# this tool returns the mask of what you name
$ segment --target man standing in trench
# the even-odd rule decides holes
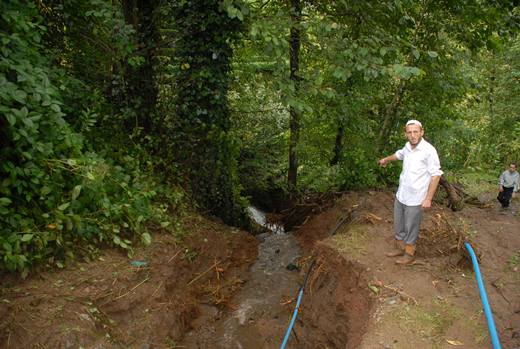
[[[410,120],[406,123],[405,132],[408,141],[404,147],[391,155],[379,160],[380,166],[385,167],[390,161],[403,160],[403,166],[399,181],[399,185],[394,204],[394,227],[395,233],[394,250],[386,254],[390,257],[402,257],[396,260],[396,264],[406,265],[412,263],[415,259],[415,246],[418,238],[420,225],[422,217],[422,211],[431,207],[433,197],[438,186],[440,178],[443,173],[440,168],[440,163],[436,149],[423,138],[424,131],[421,123],[417,120]]]

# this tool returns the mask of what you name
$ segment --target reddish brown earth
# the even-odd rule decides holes
[[[393,239],[392,224],[393,193],[389,192],[350,193],[338,200],[333,208],[312,218],[298,233],[304,244],[310,246],[315,238],[320,239],[314,246],[319,259],[334,254],[354,265],[362,273],[349,276],[357,281],[357,288],[364,288],[370,295],[369,307],[355,308],[364,303],[354,300],[362,298],[357,291],[349,312],[344,307],[334,308],[340,297],[353,289],[344,284],[339,286],[343,289],[323,293],[305,300],[302,313],[307,322],[318,322],[316,313],[306,314],[304,309],[321,307],[322,312],[330,312],[347,317],[347,326],[340,331],[345,339],[340,342],[330,342],[320,348],[478,348],[491,348],[490,341],[476,282],[465,251],[461,246],[460,235],[468,237],[480,256],[480,267],[503,348],[520,348],[520,219],[515,212],[500,212],[493,193],[487,194],[488,200],[481,208],[468,205],[460,212],[451,212],[441,199],[424,216],[417,254],[417,263],[411,266],[397,266],[393,259],[385,256]],[[335,279],[351,268],[337,266],[338,257],[328,257],[326,262],[335,266],[324,269],[322,278]],[[348,214],[352,217],[349,224],[342,225],[334,236],[328,236]],[[331,330],[328,337],[335,340],[342,337]],[[334,322],[330,321],[321,325],[334,329]],[[518,202],[514,202],[513,209],[518,208]],[[368,315],[358,309],[369,311]]]
[[[193,320],[199,315],[202,304],[214,304],[223,307],[230,305],[230,299],[234,293],[245,281],[247,268],[256,258],[256,239],[246,232],[235,230],[218,222],[191,216],[182,228],[191,236],[180,244],[170,234],[156,232],[152,246],[138,250],[134,260],[146,260],[149,264],[144,268],[134,268],[126,256],[114,251],[104,251],[97,260],[73,265],[61,271],[50,271],[32,276],[23,281],[12,279],[3,279],[0,297],[0,348],[173,348],[189,329]]]
[[[300,312],[287,348],[491,348],[474,274],[465,262],[463,250],[457,250],[460,235],[469,236],[480,255],[481,269],[503,348],[520,348],[520,218],[512,213],[502,214],[493,200],[484,208],[469,206],[454,214],[439,200],[424,218],[415,265],[403,267],[394,264],[394,260],[384,256],[392,239],[392,214],[393,192],[364,192],[344,194],[334,206],[308,219],[295,233],[303,248],[300,276],[301,281],[313,259],[316,263],[309,276]],[[131,267],[128,257],[113,251],[103,251],[96,261],[78,263],[60,271],[46,271],[22,280],[4,276],[0,293],[0,348],[179,348],[184,336],[202,321],[219,321],[218,317],[205,317],[205,309],[216,307],[224,314],[235,309],[234,297],[250,276],[248,270],[256,258],[258,244],[255,237],[212,220],[190,215],[182,227],[191,236],[181,243],[168,234],[157,232],[152,245],[138,250],[132,259],[149,261],[146,268]],[[281,299],[276,305],[289,323],[298,290],[297,286],[291,300]],[[278,347],[284,331],[266,329],[262,333]],[[338,227],[338,222],[348,216],[347,222]]]

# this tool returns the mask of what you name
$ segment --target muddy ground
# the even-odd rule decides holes
[[[339,255],[348,262],[363,268],[362,277],[369,280],[363,287],[370,293],[371,303],[368,320],[365,313],[350,319],[348,330],[352,332],[348,339],[334,345],[326,344],[321,348],[404,348],[491,348],[490,341],[476,282],[465,251],[461,246],[460,235],[470,239],[480,258],[480,267],[503,348],[520,348],[520,222],[517,212],[518,200],[514,203],[512,211],[502,212],[494,200],[495,193],[489,193],[481,198],[479,207],[467,205],[460,213],[447,209],[442,198],[424,216],[415,265],[405,267],[396,265],[394,259],[384,256],[393,238],[392,224],[393,193],[389,192],[350,193],[342,197],[333,208],[313,218],[298,233],[304,244],[311,245],[317,236],[319,241],[314,242],[315,253],[320,259],[329,254]],[[306,312],[309,307],[317,310],[320,304],[329,310],[331,302],[310,295],[302,309],[303,322],[314,322],[315,312]],[[337,228],[336,222],[349,215],[353,216],[350,222],[339,227],[334,237],[327,234]],[[340,269],[331,266],[323,269],[322,274],[341,274]],[[324,264],[329,266],[334,258],[324,258]],[[358,326],[359,332],[353,330],[353,326]],[[331,275],[321,275],[323,280]],[[360,341],[351,336],[361,336]],[[343,288],[344,294],[349,288]]]
[[[333,206],[317,210],[294,233],[302,248],[293,286],[285,288],[271,309],[262,310],[262,319],[248,319],[262,345],[254,348],[278,348],[292,313],[300,284],[313,259],[316,264],[309,275],[300,313],[286,348],[491,348],[490,341],[474,275],[460,249],[460,233],[472,240],[480,256],[481,269],[503,348],[520,348],[520,217],[513,212],[501,213],[491,194],[481,207],[467,206],[460,212],[452,213],[441,199],[425,215],[418,247],[416,264],[404,267],[395,265],[394,260],[384,256],[392,239],[392,192],[365,192],[342,194]],[[185,218],[182,228],[188,237],[182,241],[159,231],[155,232],[153,245],[137,250],[132,259],[116,251],[103,251],[96,260],[79,262],[62,270],[36,273],[23,281],[4,274],[0,291],[0,348],[217,348],[218,338],[196,342],[190,339],[201,329],[218,328],[239,306],[241,294],[247,289],[258,251],[259,241],[250,234],[226,226],[215,220],[192,215]],[[135,267],[130,261],[146,261],[145,266]]]

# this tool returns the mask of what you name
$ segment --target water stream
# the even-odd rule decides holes
[[[297,293],[299,288],[297,272],[288,270],[287,265],[294,264],[300,255],[300,250],[296,240],[291,233],[285,233],[282,227],[267,223],[265,213],[252,206],[249,210],[252,218],[258,223],[268,228],[270,232],[257,236],[260,240],[258,258],[251,268],[251,277],[231,302],[237,307],[233,311],[225,314],[213,307],[209,307],[205,315],[199,319],[201,324],[198,329],[188,334],[182,345],[188,348],[239,348],[248,349],[273,348],[278,346],[281,342],[290,317],[283,303],[293,299]]]
[[[254,220],[254,221],[260,225],[265,227],[271,232],[277,234],[284,234],[285,232],[284,227],[280,225],[271,223],[269,223],[264,212],[257,208],[253,206],[248,207],[249,216]]]

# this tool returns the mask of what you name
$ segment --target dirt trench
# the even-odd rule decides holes
[[[153,243],[148,247],[136,249],[135,255],[130,259],[118,250],[104,250],[95,260],[75,262],[63,270],[51,270],[36,272],[23,281],[14,275],[3,275],[0,290],[0,347],[8,349],[14,348],[99,349],[131,348],[140,349],[163,348],[177,348],[179,342],[192,327],[193,323],[208,305],[224,309],[228,307],[231,298],[246,280],[248,267],[256,258],[256,239],[246,232],[229,227],[216,220],[194,215],[186,217],[182,228],[187,236],[180,241],[177,237],[158,231],[153,232]],[[135,267],[131,261],[140,261],[144,266]]]
[[[316,259],[315,267],[309,276],[299,315],[286,348],[356,348],[365,330],[365,325],[373,303],[367,289],[363,266],[355,262],[349,261],[324,244],[310,244],[312,240],[320,240],[337,222],[338,212],[326,213],[308,219],[302,230],[305,234],[294,234],[301,249],[299,257],[281,261],[278,266],[286,270],[287,263],[299,266],[301,271],[287,269],[284,283],[272,279],[272,286],[261,289],[251,281],[252,267],[257,259],[259,241],[253,235],[226,226],[216,220],[193,215],[187,218],[183,225],[188,237],[180,242],[175,237],[156,231],[153,245],[137,250],[131,259],[117,251],[105,250],[94,260],[74,263],[63,270],[51,270],[35,273],[23,281],[12,275],[3,275],[0,290],[0,348],[76,348],[95,349],[130,348],[140,349],[163,348],[225,348],[227,344],[219,336],[218,327],[225,329],[232,314],[245,309],[240,302],[240,290],[254,289],[268,300],[267,293],[274,293],[267,306],[251,303],[251,309],[243,312],[245,325],[255,326],[254,341],[244,343],[242,349],[277,348],[281,343],[293,312],[299,289],[311,260]],[[205,336],[205,340],[196,342],[188,340],[190,334]],[[131,261],[146,261],[145,267],[134,267]],[[286,287],[278,293],[273,291],[278,282]],[[282,251],[275,251],[274,255],[283,255]],[[248,331],[238,332],[234,336],[239,336]]]
[[[364,332],[372,303],[366,287],[367,281],[363,274],[364,270],[361,265],[348,261],[336,252],[323,244],[311,245],[309,239],[302,243],[301,234],[285,233],[268,233],[258,236],[260,241],[257,261],[250,267],[248,280],[231,300],[231,309],[224,311],[212,308],[206,308],[201,317],[194,322],[193,328],[180,343],[180,347],[193,348],[245,348],[264,349],[280,347],[291,319],[301,285],[307,275],[307,283],[297,319],[286,348],[355,348],[359,343]],[[314,223],[313,217],[308,217],[306,226],[312,227]],[[331,215],[332,220],[320,228],[322,229],[331,224],[337,224]],[[309,273],[311,263],[315,266]],[[300,273],[294,270],[299,267]],[[323,235],[321,231],[316,237]]]
[[[464,262],[467,257],[461,243],[468,238],[480,257],[480,261],[501,342],[504,349],[518,349],[520,344],[520,301],[518,293],[520,262],[520,239],[518,233],[519,214],[517,203],[510,212],[500,212],[494,200],[480,206],[469,206],[456,213],[448,209],[442,196],[436,199],[434,207],[424,214],[415,264],[401,267],[385,255],[393,240],[392,213],[394,192],[370,192],[350,193],[338,198],[333,206],[314,205],[313,215],[294,225],[298,227],[294,234],[302,250],[298,284],[280,300],[279,306],[273,303],[279,318],[285,317],[285,326],[265,326],[258,332],[262,345],[246,346],[242,348],[277,348],[280,344],[292,314],[299,286],[312,259],[317,262],[309,277],[298,318],[288,343],[288,349],[326,348],[369,349],[377,348],[396,349],[431,348],[445,349],[455,347],[473,349],[490,347],[489,337],[478,291],[471,266]],[[209,344],[198,348],[214,348]]]
[[[324,244],[317,242],[313,255],[316,262],[315,267],[308,281],[307,291],[297,323],[295,327],[294,348],[358,348],[366,328],[373,304],[373,299],[368,295],[367,285],[368,281],[364,275],[366,269],[356,262],[348,261],[334,250]]]

